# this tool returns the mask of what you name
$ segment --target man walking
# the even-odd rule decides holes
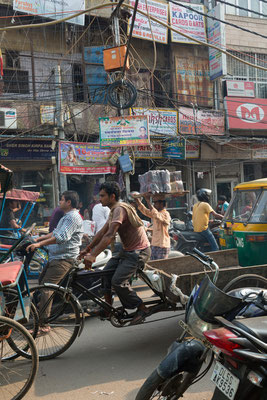
[[[33,251],[37,248],[44,246],[48,246],[48,262],[39,279],[39,284],[50,283],[58,284],[63,277],[74,264],[79,254],[80,246],[83,233],[82,224],[83,226],[82,219],[77,208],[79,201],[79,195],[74,191],[66,191],[61,195],[60,205],[60,209],[64,212],[64,216],[60,220],[56,228],[50,233],[44,236],[38,237],[35,242],[27,247],[27,251]],[[51,294],[49,291],[43,291],[40,301],[39,307],[40,311],[46,303]],[[50,326],[41,326],[40,329],[44,334],[50,331]],[[44,314],[42,318],[46,318],[49,316],[51,307],[46,307]]]
[[[127,203],[119,202],[120,196],[120,190],[117,182],[106,182],[101,185],[99,196],[101,204],[110,208],[110,214],[109,219],[101,230],[95,236],[93,240],[85,250],[81,252],[80,258],[84,256],[84,261],[86,269],[90,269],[95,260],[97,255],[107,248],[115,238],[117,231],[120,236],[123,248],[119,255],[117,252],[109,261],[104,270],[115,270],[112,278],[106,277],[104,282],[105,300],[107,303],[112,304],[112,286],[125,309],[138,309],[133,319],[131,324],[136,324],[142,322],[148,313],[148,311],[142,300],[130,287],[129,280],[139,267],[142,267],[149,258],[151,253],[150,246],[142,221],[137,215],[135,209]]]

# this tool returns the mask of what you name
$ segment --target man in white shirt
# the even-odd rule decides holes
[[[95,234],[102,229],[102,228],[105,224],[109,216],[110,211],[109,207],[103,207],[101,203],[97,203],[93,208],[92,215],[92,219],[95,223]]]

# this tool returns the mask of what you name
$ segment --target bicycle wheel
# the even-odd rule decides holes
[[[258,288],[267,289],[267,279],[262,276],[254,274],[245,274],[232,279],[223,289],[223,291],[227,293],[228,292],[236,289],[247,288]]]
[[[35,343],[32,337],[26,329],[19,323],[9,318],[0,316],[0,396],[1,400],[18,400],[24,397],[31,387],[36,375],[38,367],[38,355]],[[8,342],[11,337],[14,344],[15,342],[18,348],[27,348],[31,359],[19,357],[14,360],[10,360],[10,351],[13,355],[13,351]]]
[[[17,291],[13,289],[4,289],[3,292],[5,299],[5,315],[13,318],[19,301]],[[39,319],[37,311],[35,306],[31,303],[30,311],[28,320],[24,322],[20,322],[29,333],[34,337],[36,337],[38,330],[38,323]],[[13,342],[12,336],[7,339],[10,346],[14,351],[14,353],[8,355],[8,359],[14,359],[20,356],[25,356],[24,354],[28,349],[28,347],[24,347],[20,348],[17,347],[17,343]],[[23,345],[23,343],[20,344]]]
[[[32,301],[38,311],[39,319],[39,329],[37,334],[35,340],[39,355],[39,360],[45,360],[54,358],[66,351],[71,345],[79,334],[83,321],[83,316],[80,308],[74,296],[59,286],[46,284],[31,288],[30,290],[32,298]],[[40,310],[40,299],[45,295],[47,299]]]

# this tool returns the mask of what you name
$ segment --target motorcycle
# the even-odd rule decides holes
[[[171,238],[172,248],[185,254],[192,251],[195,248],[199,249],[200,251],[205,253],[210,251],[210,244],[203,237],[200,233],[189,230],[181,231],[177,228],[177,224],[173,223],[169,231],[169,233]],[[210,222],[210,229],[219,245],[219,226],[222,221],[216,220]]]
[[[211,378],[212,382],[216,385],[212,400],[232,400],[236,399],[241,400],[264,400],[267,396],[267,325],[266,316],[260,316],[258,317],[241,319],[232,321],[232,323],[221,317],[215,319],[221,324],[222,328],[210,330],[203,333],[206,338],[215,348],[215,353],[217,357],[216,363]],[[264,302],[267,304],[267,297]]]
[[[263,289],[257,288],[250,289],[254,294],[252,297],[248,294],[244,296],[237,289],[235,293],[226,294],[215,286],[219,270],[217,264],[208,256],[202,253],[198,250],[194,248],[194,254],[190,254],[204,265],[205,269],[212,270],[214,275],[212,281],[207,274],[199,286],[195,286],[186,304],[185,322],[180,321],[183,332],[180,338],[171,345],[167,355],[147,379],[139,390],[135,400],[146,400],[155,399],[176,400],[183,396],[188,387],[200,379],[207,373],[211,366],[213,361],[213,352],[207,367],[204,371],[200,372],[202,366],[210,353],[211,345],[208,340],[204,337],[203,332],[220,327],[220,322],[215,320],[215,316],[224,316],[230,320],[234,319],[239,313],[244,315],[244,311],[249,309],[253,316],[259,312],[255,298],[255,293],[257,298]],[[251,304],[256,310],[250,308]]]

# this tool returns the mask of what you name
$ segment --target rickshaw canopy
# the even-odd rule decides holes
[[[40,192],[34,192],[25,190],[17,189],[13,189],[11,190],[6,192],[6,199],[10,199],[15,200],[32,202],[36,202],[39,197]],[[4,194],[0,194],[0,198],[2,198]]]
[[[239,190],[249,190],[258,189],[262,188],[267,189],[267,178],[262,178],[264,179],[252,180],[254,181],[245,182],[241,183],[236,186],[235,185],[234,191]]]
[[[0,193],[3,193],[11,189],[12,189],[13,184],[12,180],[13,176],[13,172],[9,169],[0,164]]]

